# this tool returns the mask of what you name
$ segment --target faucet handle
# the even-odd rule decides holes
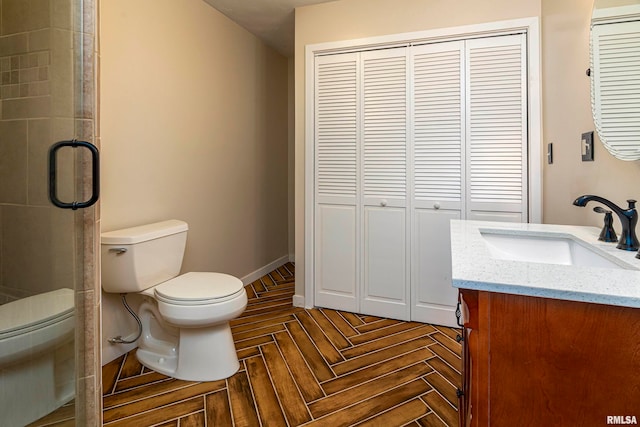
[[[604,219],[604,224],[600,234],[598,240],[606,242],[617,242],[618,238],[615,231],[613,227],[613,222],[612,211],[603,208],[599,206],[593,208],[593,212],[601,213],[605,214]]]
[[[638,201],[633,199],[629,199],[627,200],[628,204],[628,208],[630,209],[634,209],[635,207],[635,203]]]

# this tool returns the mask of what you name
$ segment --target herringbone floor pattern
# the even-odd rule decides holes
[[[164,427],[211,426],[259,427],[278,426],[449,426],[457,425],[457,407],[456,387],[460,387],[461,377],[460,345],[454,340],[457,330],[413,322],[398,321],[325,309],[304,310],[291,305],[294,288],[294,265],[288,263],[246,287],[250,299],[245,314],[231,323],[241,367],[240,371],[227,380],[198,383],[172,379],[142,367],[131,352],[103,367],[104,425],[109,427],[130,426],[160,426]]]

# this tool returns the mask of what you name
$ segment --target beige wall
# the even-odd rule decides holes
[[[183,271],[219,271],[243,277],[288,254],[287,161],[288,151],[287,60],[201,0],[110,0],[101,2],[101,63],[102,217],[102,230],[107,231],[172,218],[185,220],[190,227]],[[124,310],[118,296],[103,294],[103,364],[131,348],[107,344],[106,337],[136,333],[136,324]]]
[[[425,30],[527,17],[540,17],[542,37],[543,145],[554,142],[554,164],[543,168],[543,222],[550,223],[582,224],[599,225],[602,220],[588,209],[574,207],[570,204],[577,196],[587,193],[595,193],[622,203],[628,197],[640,197],[630,186],[640,181],[640,162],[627,163],[612,158],[597,141],[594,162],[581,163],[579,142],[581,133],[594,129],[590,114],[589,81],[584,72],[589,65],[588,54],[588,34],[592,0],[496,0],[479,2],[470,0],[452,2],[444,0],[342,0],[337,2],[297,8],[296,15],[295,87],[296,91],[295,234],[297,269],[296,293],[304,296],[304,221],[305,81],[304,46],[312,44]]]
[[[171,218],[186,220],[190,228],[183,270],[219,271],[244,276],[288,253],[287,222],[287,60],[201,0],[174,1],[170,0],[109,0],[101,4],[101,118],[103,157],[102,229],[106,231]]]

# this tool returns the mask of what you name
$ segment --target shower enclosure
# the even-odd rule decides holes
[[[98,145],[96,121],[96,0],[0,0],[0,354],[0,426],[38,425],[53,421],[86,426],[100,425],[100,365],[95,334],[98,330],[99,308],[98,266],[96,259],[98,209],[95,205],[82,209],[61,209],[51,204],[50,179],[55,178],[54,195],[63,202],[85,201],[91,198],[95,178],[92,174],[96,155],[85,149],[63,146],[54,155],[56,170],[50,174],[49,148],[56,142],[79,140]],[[23,389],[32,391],[24,404],[10,404]],[[50,396],[40,393],[50,385]],[[13,355],[7,353],[17,348]]]

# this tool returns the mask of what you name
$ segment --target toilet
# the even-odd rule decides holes
[[[64,288],[20,299],[0,306],[0,410],[3,425],[26,425],[41,418],[73,399],[75,394],[74,347],[74,290]]]
[[[230,328],[229,321],[241,315],[247,304],[247,295],[242,282],[237,278],[226,274],[211,272],[190,272],[179,275],[186,243],[188,224],[178,220],[168,220],[161,222],[108,232],[101,234],[102,288],[107,293],[139,293],[144,300],[137,312],[142,325],[142,334],[138,343],[137,358],[145,366],[153,370],[174,378],[193,381],[211,381],[230,377],[240,368]]]

